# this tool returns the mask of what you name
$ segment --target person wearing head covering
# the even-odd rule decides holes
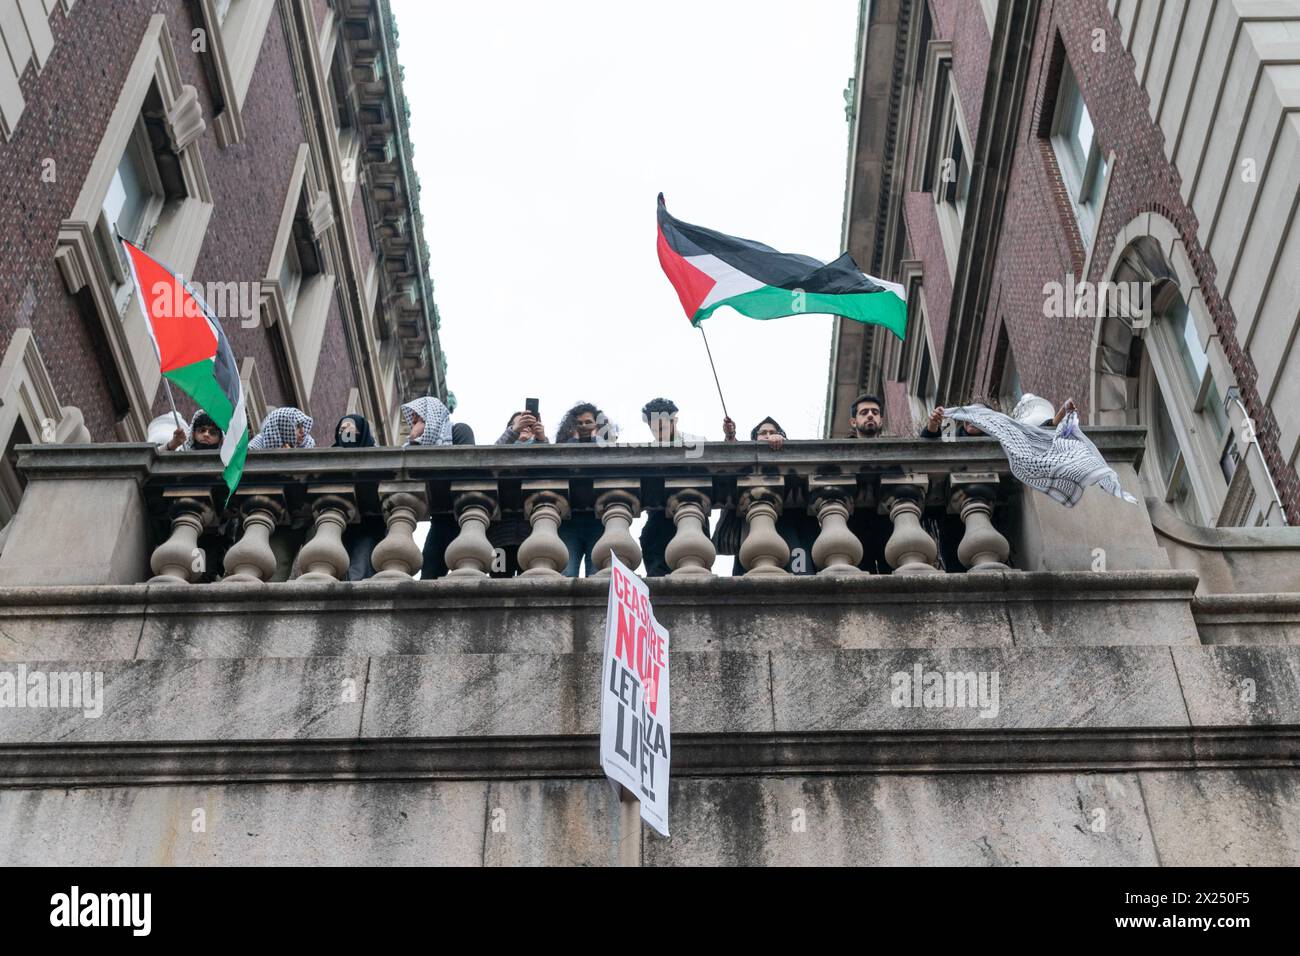
[[[374,576],[376,572],[371,560],[374,548],[387,535],[387,523],[381,515],[362,516],[358,523],[345,525],[342,535],[342,543],[349,553],[349,566],[345,579],[351,581],[364,580]],[[333,447],[350,449],[375,447],[376,443],[367,419],[360,414],[346,414],[336,425]]]
[[[406,446],[418,445],[423,446],[448,445],[453,444],[453,432],[449,411],[440,400],[432,396],[423,396],[401,405],[403,419],[409,430]]]
[[[371,427],[365,417],[358,414],[346,414],[339,422],[336,427],[333,447],[357,448],[374,447],[376,443],[371,431]]]
[[[224,437],[223,433],[212,418],[201,408],[193,413],[187,430],[178,426],[175,430],[171,439],[165,446],[167,450],[172,451],[179,449],[184,451],[199,450],[219,450]]]
[[[291,406],[286,406],[270,410],[262,424],[262,428],[258,435],[251,440],[248,447],[252,449],[313,448],[316,444],[310,433],[313,425],[313,419],[299,409]]]

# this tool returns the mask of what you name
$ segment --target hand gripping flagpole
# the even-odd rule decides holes
[[[701,333],[704,342],[717,389],[719,394],[720,401],[722,405],[725,417],[730,417],[727,411],[716,369],[702,324],[696,326]]]

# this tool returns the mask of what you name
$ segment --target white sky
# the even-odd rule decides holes
[[[470,423],[480,443],[491,443],[527,397],[539,397],[542,417],[552,437],[563,411],[579,399],[597,403],[620,425],[625,442],[650,438],[638,412],[646,400],[663,394],[678,403],[683,430],[720,440],[722,413],[699,331],[691,328],[655,254],[655,197],[663,190],[670,212],[684,220],[827,261],[838,256],[848,132],[842,92],[852,74],[857,10],[856,0],[658,0],[654,4],[575,1],[464,3],[394,0],[414,148],[450,387],[460,402],[454,419]],[[723,308],[705,323],[727,403],[743,437],[766,414],[780,421],[791,438],[818,438],[825,394],[832,319],[812,314],[760,323]]]

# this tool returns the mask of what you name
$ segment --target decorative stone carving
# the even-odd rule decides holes
[[[356,519],[356,508],[347,498],[337,495],[327,494],[317,498],[312,509],[315,526],[315,534],[299,553],[299,564],[303,571],[298,580],[304,582],[327,583],[343,579],[346,575],[349,564],[349,555],[341,540],[343,531],[347,524]]]
[[[754,487],[740,497],[739,511],[746,523],[746,533],[738,555],[742,564],[746,569],[745,576],[776,574],[786,574],[785,566],[790,560],[790,547],[776,530],[775,523],[782,513],[783,503],[781,495],[772,489],[764,487]]]
[[[422,486],[406,483],[380,484],[379,491],[388,533],[375,547],[370,560],[375,570],[374,580],[397,580],[410,579],[420,569],[422,562],[421,549],[416,544],[413,536],[416,524],[427,514]]]
[[[1010,552],[1009,542],[993,525],[991,519],[995,490],[991,484],[965,484],[958,487],[951,497],[950,508],[960,514],[964,524],[963,538],[958,548],[958,557],[971,572],[1010,570],[1007,562]]]
[[[525,512],[532,528],[531,533],[519,547],[518,560],[523,576],[559,576],[567,564],[569,555],[567,547],[558,534],[559,523],[570,515],[570,509],[565,497],[553,491],[540,491],[529,496],[525,501]]]
[[[710,499],[704,492],[696,489],[683,489],[669,497],[666,504],[666,514],[674,522],[675,528],[674,536],[665,550],[665,559],[671,569],[670,576],[711,575],[716,553],[713,543],[703,531],[703,526],[710,510]]]
[[[199,578],[203,570],[202,564],[196,565],[196,558],[203,553],[197,546],[198,535],[216,518],[209,494],[176,498],[170,509],[172,528],[170,536],[153,551],[150,564],[155,576],[148,581],[152,584],[171,583],[192,583]]]
[[[630,532],[630,524],[640,514],[641,508],[637,496],[628,491],[612,490],[597,496],[595,511],[604,524],[604,532],[593,548],[593,560],[599,569],[594,576],[599,577],[609,577],[612,565],[611,554],[616,554],[622,563],[633,570],[641,563],[642,553],[639,545]]]
[[[486,577],[491,566],[494,550],[486,535],[486,530],[497,508],[495,500],[488,494],[476,491],[461,494],[455,498],[454,509],[460,528],[459,535],[446,547],[445,556],[449,577]]]
[[[855,574],[862,573],[858,565],[863,557],[863,545],[847,526],[847,520],[853,512],[854,506],[850,492],[839,488],[826,488],[815,493],[810,509],[819,521],[820,531],[812,549],[812,557],[821,574]]]
[[[195,88],[191,85],[187,84],[182,87],[180,95],[175,99],[166,113],[165,121],[173,152],[181,153],[203,133],[206,127],[202,112],[202,107]]]
[[[922,483],[909,484],[883,479],[881,509],[889,515],[894,528],[885,548],[885,556],[895,573],[940,573],[934,565],[937,556],[937,544],[921,526],[920,521],[926,486]]]
[[[280,500],[270,495],[252,494],[243,500],[241,506],[243,533],[239,541],[227,551],[224,563],[226,574],[222,582],[264,582],[274,575],[276,568],[276,557],[269,543],[269,538],[275,526],[285,520],[285,509]]]

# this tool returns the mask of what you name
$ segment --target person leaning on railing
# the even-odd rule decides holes
[[[817,520],[807,514],[807,500],[801,488],[786,488],[781,516],[776,520],[776,530],[789,546],[791,555],[785,566],[786,571],[797,574],[816,574],[811,551],[820,528]],[[713,542],[718,553],[735,555],[732,574],[737,577],[745,572],[738,553],[745,536],[745,522],[737,512],[735,502],[724,506]],[[751,431],[750,441],[763,442],[773,451],[782,451],[788,436],[778,422],[769,416],[760,421]],[[734,423],[728,418],[723,422],[728,441],[736,440]]]
[[[238,518],[230,517],[223,520],[218,518],[215,526],[199,535],[196,545],[203,553],[203,570],[198,572],[198,582],[209,583],[218,580],[221,575],[226,551],[234,544],[239,528]],[[219,451],[224,439],[224,433],[211,417],[202,409],[197,409],[191,417],[188,433],[181,426],[176,429],[171,440],[166,446],[167,450],[196,451]]]
[[[519,573],[518,556],[519,547],[529,535],[531,527],[527,518],[521,515],[504,515],[501,519],[492,523],[487,532],[488,541],[504,555],[503,567],[499,568],[494,560],[490,576],[495,578],[512,577]],[[513,413],[501,435],[496,441],[496,445],[529,445],[550,443],[539,417],[527,411]]]
[[[596,543],[604,532],[603,523],[593,512],[578,512],[560,524],[559,535],[568,549],[569,559],[563,574],[568,577],[579,577],[584,562],[589,576],[596,570],[592,552]],[[605,414],[595,404],[580,402],[568,410],[557,429],[555,440],[557,444],[574,443],[612,444],[617,441],[617,430]]]
[[[666,562],[665,552],[676,531],[675,524],[667,515],[665,509],[660,508],[647,511],[647,517],[641,532],[639,542],[642,552],[646,576],[660,576],[669,574],[671,570]],[[678,406],[670,399],[659,397],[646,403],[641,410],[642,417],[659,447],[685,446],[688,442],[693,446],[706,440],[702,437],[680,433],[678,427]],[[702,529],[707,536],[710,532],[707,516]]]
[[[382,515],[362,516],[357,524],[348,524],[342,532],[342,542],[349,555],[349,567],[345,578],[350,581],[364,580],[374,576],[375,572],[371,559],[374,548],[387,535],[387,525]],[[336,425],[333,448],[373,448],[377,445],[366,417],[357,414],[347,414]]]

